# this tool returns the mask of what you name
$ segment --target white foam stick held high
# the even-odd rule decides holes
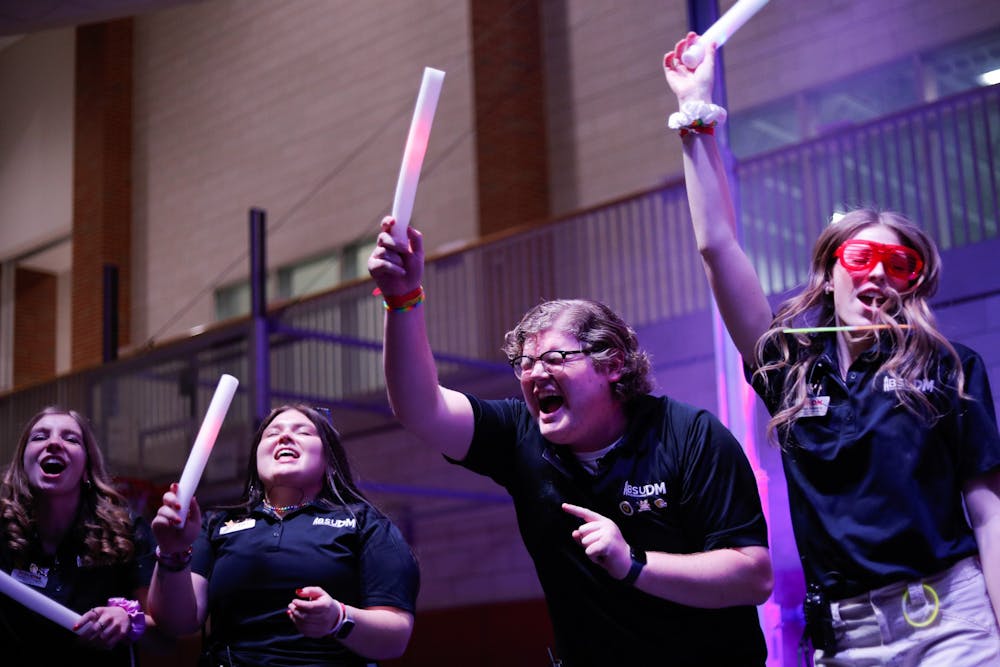
[[[179,482],[177,495],[180,506],[181,527],[185,524],[191,500],[202,475],[223,422],[239,383],[235,377],[224,373],[220,379],[190,453]]]
[[[428,67],[424,71],[402,160],[391,214],[396,221],[392,229],[392,236],[398,242],[407,243],[407,229],[411,217],[416,190],[443,81],[446,72]]]
[[[31,610],[72,631],[80,621],[81,615],[53,600],[31,587],[17,580],[10,575],[0,570],[0,592]],[[40,655],[44,655],[44,647],[39,646]]]
[[[685,50],[681,58],[682,62],[688,67],[693,69],[703,60],[707,46],[713,43],[720,47],[727,41],[729,37],[762,8],[770,0],[738,0],[730,9],[699,37],[697,41]]]

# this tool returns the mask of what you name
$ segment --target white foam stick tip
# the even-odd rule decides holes
[[[764,6],[770,0],[738,0],[730,9],[699,37],[697,41],[686,49],[681,58],[682,62],[690,68],[694,68],[703,60],[707,46],[713,43],[721,47],[735,32]]]
[[[235,377],[224,373],[220,379],[192,448],[178,484],[179,488],[177,493],[180,506],[181,524],[183,526],[187,516],[190,503],[203,473],[209,457],[239,383]]]

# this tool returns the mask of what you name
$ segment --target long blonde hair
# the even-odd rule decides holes
[[[24,452],[35,424],[47,415],[69,415],[81,429],[86,456],[86,466],[81,482],[80,503],[76,520],[71,530],[72,536],[80,543],[80,563],[85,567],[128,562],[134,554],[133,527],[126,501],[114,488],[104,465],[103,458],[95,436],[87,420],[78,412],[51,406],[42,410],[30,419],[22,432],[15,454],[0,483],[0,522],[5,532],[4,538],[16,566],[25,566],[29,561],[34,544],[37,520],[34,513],[35,490],[31,488],[24,465]]]
[[[878,311],[878,323],[888,325],[882,336],[892,351],[881,365],[881,372],[894,380],[894,391],[900,405],[931,423],[940,416],[917,383],[943,354],[955,362],[950,377],[939,378],[944,384],[956,387],[961,397],[965,398],[963,369],[957,351],[940,332],[928,302],[938,288],[941,268],[940,256],[933,241],[911,221],[897,213],[858,208],[827,227],[818,238],[812,254],[809,279],[803,291],[780,306],[769,328],[756,343],[754,380],[768,380],[775,372],[788,371],[779,408],[768,423],[768,435],[778,439],[784,447],[788,442],[788,431],[809,398],[808,375],[824,349],[821,341],[806,334],[785,334],[785,328],[833,326],[837,323],[833,297],[827,288],[836,260],[834,253],[843,242],[856,236],[861,230],[874,225],[884,225],[897,233],[901,243],[916,250],[924,261],[923,272],[909,287],[898,293],[887,287],[887,298]],[[765,356],[771,350],[778,350],[777,360],[765,363]]]

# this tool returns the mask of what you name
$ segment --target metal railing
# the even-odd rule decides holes
[[[746,160],[737,166],[744,242],[769,293],[783,293],[804,280],[812,244],[835,211],[868,206],[899,211],[923,226],[943,251],[997,237],[1000,208],[998,169],[1000,157],[1000,86],[979,89],[828,135],[798,145]]]

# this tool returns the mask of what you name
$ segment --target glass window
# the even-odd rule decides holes
[[[352,244],[346,247],[343,254],[343,281],[351,280],[367,276],[367,262],[368,258],[376,246],[376,241],[373,239]]]
[[[733,114],[730,121],[730,140],[733,153],[738,158],[746,158],[852,126],[991,83],[984,75],[1000,78],[1000,30],[993,31],[922,54],[915,54],[791,96]]]
[[[936,97],[943,97],[986,85],[991,85],[982,76],[1000,70],[1000,31],[994,31],[935,51],[926,55],[922,59],[929,85]]]
[[[923,93],[914,61],[908,59],[887,64],[805,93],[811,126],[806,133],[810,136],[821,135],[841,127],[854,125],[878,118],[900,110],[920,105],[923,101]]]
[[[268,298],[292,299],[312,294],[335,287],[343,282],[367,275],[367,259],[375,244],[375,240],[366,240],[320,255],[316,255],[277,269],[268,276]],[[215,313],[217,321],[250,314],[251,296],[248,280],[218,288],[215,292]]]
[[[215,310],[216,320],[223,320],[248,314],[250,310],[250,304],[251,295],[249,281],[244,281],[239,283],[220,288],[215,291]]]
[[[281,299],[295,298],[334,287],[341,282],[341,261],[339,251],[313,257],[279,269],[277,273],[277,291],[276,296]]]
[[[788,145],[800,142],[803,138],[798,117],[796,97],[787,97],[735,114],[732,118],[729,137],[732,152],[738,158],[759,154]]]

